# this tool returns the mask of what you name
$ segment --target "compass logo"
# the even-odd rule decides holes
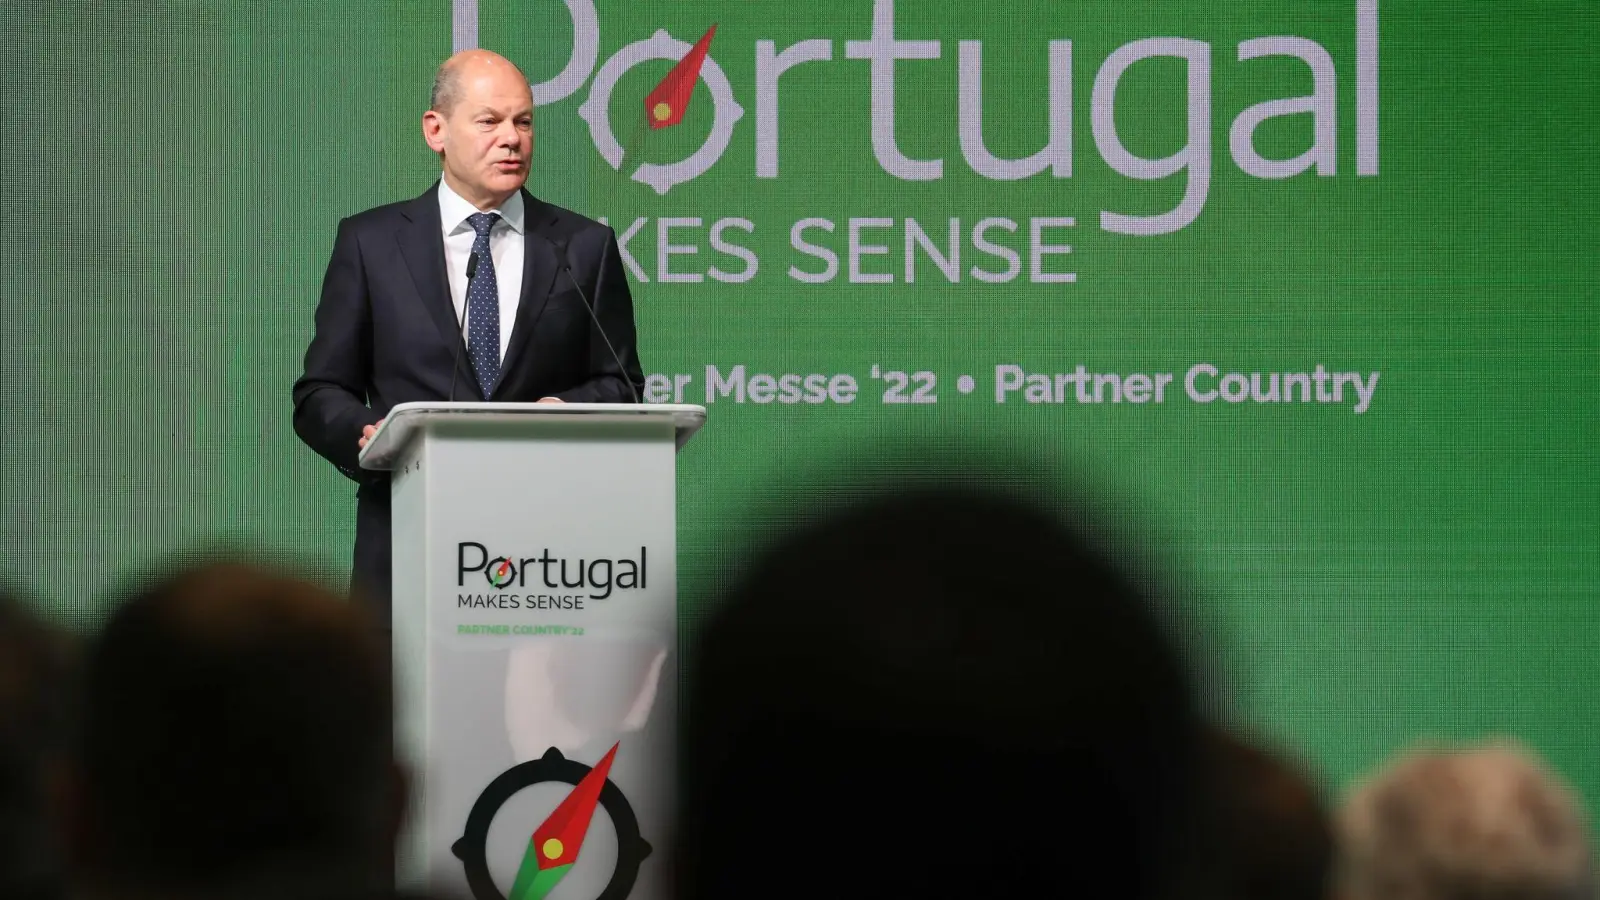
[[[614,745],[594,767],[564,757],[557,749],[551,747],[541,758],[515,766],[494,779],[483,791],[470,811],[462,837],[452,845],[452,852],[462,863],[474,900],[543,900],[570,871],[577,860],[596,807],[604,809],[617,835],[617,858],[610,878],[596,900],[624,900],[632,889],[642,863],[654,848],[641,836],[636,815],[620,789],[607,777],[619,745]],[[524,788],[548,781],[573,785],[573,789],[531,834],[509,895],[502,894],[490,874],[485,848],[491,824],[504,803]]]
[[[489,562],[484,569],[485,575],[489,583],[497,589],[506,587],[512,583],[516,577],[516,569],[511,559],[500,557]]]

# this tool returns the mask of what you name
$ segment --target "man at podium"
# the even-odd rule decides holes
[[[359,485],[352,592],[370,602],[382,621],[388,622],[391,573],[389,474],[359,469],[358,452],[395,404],[417,401],[564,402],[636,402],[643,385],[630,291],[613,230],[597,222],[534,197],[524,189],[531,159],[533,102],[527,78],[509,60],[488,51],[467,49],[440,66],[422,122],[423,139],[442,162],[442,178],[418,197],[361,212],[339,223],[301,376],[293,385],[293,427],[303,441]]]

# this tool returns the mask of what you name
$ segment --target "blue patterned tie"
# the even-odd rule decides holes
[[[473,251],[478,257],[478,264],[466,297],[468,330],[468,354],[483,397],[487,400],[498,380],[500,372],[500,340],[499,295],[490,242],[491,231],[499,216],[494,213],[476,213],[467,219],[476,232]]]

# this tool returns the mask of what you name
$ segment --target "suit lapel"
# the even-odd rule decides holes
[[[555,219],[550,208],[524,190],[522,194],[525,209],[523,269],[519,299],[515,321],[501,369],[501,381],[520,360],[549,298],[559,267],[552,243],[543,233],[543,228]]]
[[[408,221],[396,232],[401,253],[420,299],[458,363],[456,382],[468,392],[478,393],[478,387],[465,352],[465,345],[458,326],[446,272],[442,230],[436,185],[403,209],[403,214]]]

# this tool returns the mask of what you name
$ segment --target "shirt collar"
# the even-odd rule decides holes
[[[442,226],[445,236],[464,229],[472,230],[466,219],[480,211],[451,188],[445,179],[440,177],[438,194]],[[499,208],[488,211],[498,213],[504,222],[517,234],[524,233],[525,213],[521,190],[511,195]]]

